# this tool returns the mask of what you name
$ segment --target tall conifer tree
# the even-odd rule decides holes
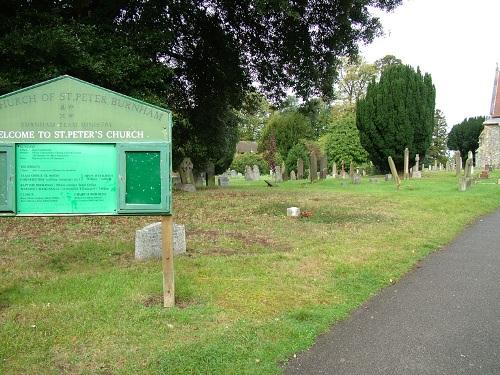
[[[418,68],[416,72],[410,65],[391,65],[384,70],[378,82],[372,81],[368,87],[366,96],[358,102],[356,124],[360,132],[361,144],[369,154],[372,161],[381,171],[388,171],[387,157],[391,155],[398,169],[403,168],[404,150],[407,146],[410,153],[410,160],[414,160],[415,154],[425,155],[430,145],[434,126],[435,90],[430,74],[423,75]]]

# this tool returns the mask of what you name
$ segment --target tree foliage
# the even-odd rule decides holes
[[[322,139],[321,142],[326,153],[330,165],[336,162],[339,166],[343,160],[347,166],[352,161],[358,165],[368,161],[368,154],[362,146],[360,142],[359,132],[356,126],[355,113],[352,111],[345,111],[333,119],[326,134]]]
[[[425,163],[430,163],[436,160],[440,163],[445,164],[448,159],[446,152],[447,152],[447,124],[444,115],[441,110],[437,109],[436,108],[434,118],[434,127],[432,135],[432,141],[427,153]]]
[[[247,93],[243,102],[240,110],[235,110],[238,117],[238,128],[239,140],[256,141],[260,138],[264,125],[271,113],[271,108],[269,103],[263,95],[254,91],[252,91]]]
[[[377,67],[373,64],[368,64],[362,57],[356,57],[355,59],[351,60],[347,58],[342,58],[342,65],[339,71],[339,78],[337,86],[337,99],[341,100],[345,103],[352,104],[356,103],[366,92],[368,85],[377,75]]]
[[[297,163],[298,159],[302,159],[304,163],[304,171],[309,168],[309,152],[305,144],[301,142],[299,142],[291,148],[286,157],[285,164],[288,172],[293,171],[291,170],[297,171]]]
[[[368,87],[366,97],[358,102],[356,124],[359,130],[361,143],[365,150],[369,153],[371,161],[382,171],[389,171],[387,157],[391,155],[398,169],[403,167],[404,150],[407,146],[410,152],[410,161],[414,160],[415,154],[425,155],[430,145],[434,126],[435,90],[430,74],[421,75],[419,68],[416,72],[411,66],[397,64],[387,67],[381,74],[380,81],[371,83]]]
[[[462,156],[463,161],[465,162],[469,151],[475,152],[479,146],[479,136],[484,127],[485,117],[481,116],[466,118],[461,123],[454,125],[448,135],[447,147],[451,150],[459,150]]]
[[[231,112],[239,109],[251,82],[257,82],[261,91],[277,101],[289,87],[304,99],[314,95],[331,97],[340,57],[356,55],[359,42],[369,42],[380,30],[380,22],[370,12],[370,6],[390,11],[402,0],[354,0],[343,2],[335,0],[281,1],[158,0],[148,1],[3,0],[0,14],[0,93],[4,93],[64,74],[69,74],[93,83],[173,109],[177,120],[173,132],[174,160],[188,154],[198,165],[209,160],[214,162],[218,170],[225,169],[232,157],[237,135],[237,123]]]
[[[270,117],[263,130],[261,139],[259,143],[259,150],[264,150],[269,143],[272,134],[274,135],[277,149],[282,157],[285,158],[292,147],[305,139],[313,139],[313,134],[309,119],[305,116],[297,111],[293,110],[288,110],[283,112],[276,112]]]
[[[237,154],[233,159],[230,168],[235,170],[240,173],[244,174],[246,166],[252,167],[257,164],[261,173],[265,174],[269,173],[269,168],[268,164],[265,160],[261,154],[249,153],[244,153],[242,154]]]

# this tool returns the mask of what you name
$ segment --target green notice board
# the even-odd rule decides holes
[[[17,214],[49,214],[54,213],[81,214],[90,213],[117,214],[117,158],[115,145],[111,144],[17,144],[16,149],[16,174],[17,178],[16,189]]]
[[[0,150],[0,207],[4,207],[7,206],[8,198],[8,193],[7,195],[8,190],[7,186],[8,182],[7,177],[7,152],[5,151]]]
[[[128,151],[126,154],[126,195],[125,202],[128,204],[161,204],[161,198],[160,151],[155,151],[148,152],[142,151]]]

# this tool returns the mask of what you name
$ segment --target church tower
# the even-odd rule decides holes
[[[479,137],[479,147],[476,154],[476,166],[484,169],[487,165],[496,168],[500,168],[500,70],[497,63],[495,74],[490,113],[490,118],[484,122],[484,128]]]

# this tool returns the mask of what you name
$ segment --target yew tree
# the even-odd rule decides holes
[[[388,155],[392,157],[398,169],[402,169],[404,160],[404,149],[408,147],[410,154],[410,161],[413,161],[416,154],[425,155],[430,145],[434,126],[435,90],[430,74],[422,74],[419,69],[415,71],[410,65],[394,64],[384,69],[378,82],[374,81],[368,86],[366,96],[357,103],[356,125],[360,133],[360,140],[363,147],[368,153],[372,162],[381,172],[390,171],[387,161]]]

